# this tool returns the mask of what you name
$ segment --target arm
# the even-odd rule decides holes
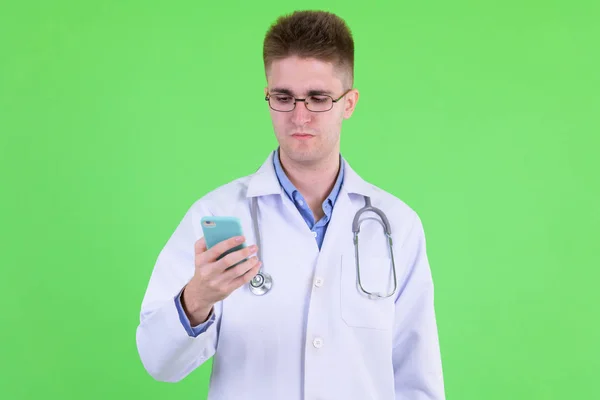
[[[200,221],[201,214],[192,207],[186,214],[158,256],[141,306],[140,321],[136,333],[136,342],[142,364],[151,376],[158,380],[173,382],[181,380],[214,355],[217,337],[217,324],[220,314],[220,304],[216,304],[207,321],[192,329],[179,300],[183,289],[194,273],[194,244],[199,236],[195,228],[194,221]]]
[[[214,321],[215,314],[214,313],[214,307],[211,308],[210,312],[207,313],[207,319],[195,326],[192,326],[189,318],[190,318],[183,304],[183,299],[182,290],[174,299],[180,321],[187,333],[191,337],[196,337],[207,330]]]
[[[399,293],[396,302],[396,316],[393,340],[393,357],[396,400],[408,399],[415,400],[445,400],[442,366],[434,306],[434,295],[433,282],[426,252],[425,238],[422,224],[419,218],[415,213],[413,225],[399,252],[401,263],[396,263],[398,267],[403,266],[406,271],[405,278],[401,283]]]

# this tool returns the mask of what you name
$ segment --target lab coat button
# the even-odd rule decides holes
[[[316,277],[314,281],[314,285],[317,287],[321,287],[323,284],[323,278],[319,277]]]
[[[323,342],[321,338],[316,338],[313,340],[313,344],[315,348],[321,348],[323,344]]]

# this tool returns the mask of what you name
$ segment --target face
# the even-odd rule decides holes
[[[339,142],[342,123],[344,119],[348,119],[352,115],[358,99],[358,91],[353,89],[337,102],[333,104],[333,108],[325,112],[313,112],[308,110],[304,102],[297,102],[293,111],[287,112],[279,112],[269,108],[270,113],[276,137],[280,147],[280,158],[304,165],[317,165],[327,160],[337,159],[340,147]],[[306,98],[310,92],[321,92],[329,95],[334,99],[340,97],[348,88],[344,86],[345,74],[330,63],[314,59],[304,59],[293,56],[285,59],[274,61],[267,72],[267,86],[264,94],[277,95],[288,95],[298,98]]]

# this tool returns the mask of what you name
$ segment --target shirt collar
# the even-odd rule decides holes
[[[299,193],[293,184],[286,175],[281,165],[279,157],[279,147],[274,151],[273,158],[273,163],[278,180],[284,191],[292,201],[296,201],[296,197]],[[330,203],[328,204],[333,207],[340,191],[343,182],[344,172],[344,163],[340,154],[340,168],[334,187],[324,202],[324,204]]]
[[[283,189],[277,178],[274,165],[274,159],[275,151],[270,151],[266,159],[256,172],[248,176],[247,186],[245,192],[245,196],[249,198],[254,197],[278,194],[283,195]],[[342,156],[343,166],[343,181],[339,190],[339,195],[377,196],[379,192],[376,187],[362,179],[353,169],[346,160]]]

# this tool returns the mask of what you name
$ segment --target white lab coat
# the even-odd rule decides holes
[[[414,211],[397,198],[360,178],[345,161],[344,179],[320,252],[312,233],[294,205],[284,193],[276,177],[271,154],[257,172],[217,188],[193,204],[158,256],[141,308],[141,318],[136,337],[142,363],[151,376],[160,381],[177,382],[214,356],[208,400],[332,400],[336,399],[417,400],[440,400],[445,398],[440,354],[434,308],[433,287],[421,221]],[[215,321],[198,337],[188,336],[181,323],[173,300],[194,273],[194,242],[202,236],[200,218],[209,215],[235,216],[241,219],[247,243],[255,243],[250,211],[250,198],[258,196],[258,217],[262,243],[263,267],[273,278],[273,289],[263,297],[252,294],[247,286],[241,287],[214,308]],[[364,204],[363,195],[371,196],[372,205],[385,211],[391,225],[397,274],[398,291],[391,298],[370,300],[358,291],[352,229],[353,216]],[[359,239],[361,277],[364,289],[383,291],[393,288],[387,245],[381,226],[377,221],[367,219],[362,223]]]

